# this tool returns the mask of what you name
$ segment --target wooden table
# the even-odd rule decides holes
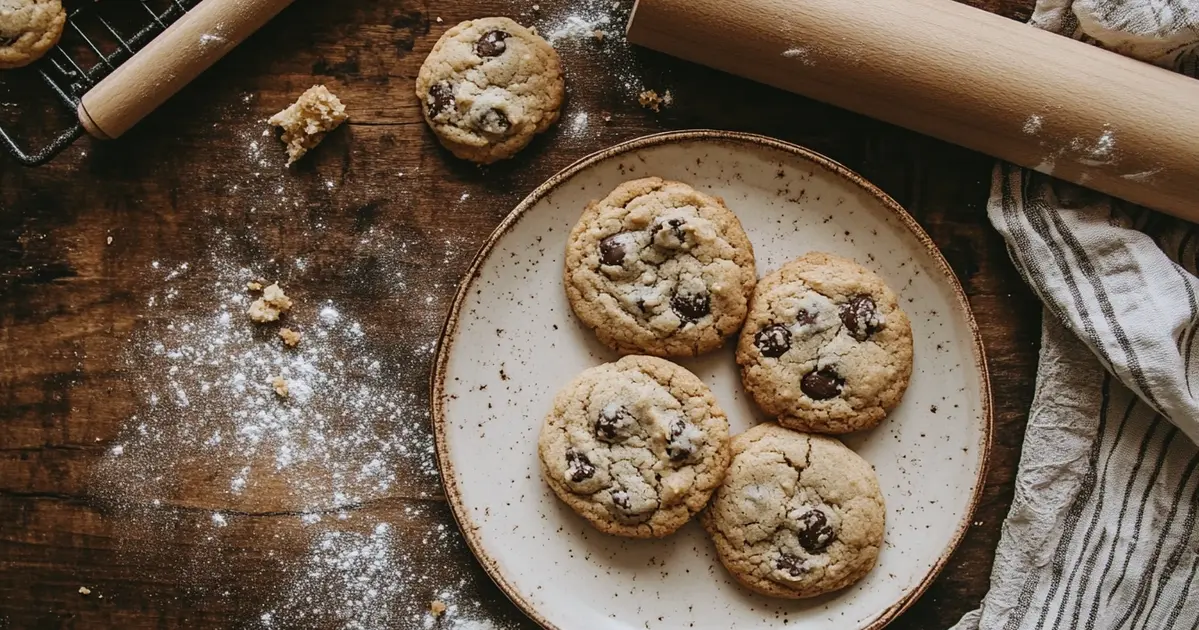
[[[0,156],[0,628],[218,628],[254,625],[294,577],[279,562],[304,553],[312,538],[293,512],[243,509],[213,547],[210,530],[190,526],[190,515],[225,509],[219,494],[198,490],[177,493],[161,509],[179,516],[167,530],[133,526],[106,499],[93,470],[145,405],[130,352],[134,337],[155,319],[186,312],[188,301],[150,311],[146,301],[161,290],[151,265],[195,265],[181,292],[198,291],[208,279],[215,233],[255,236],[234,248],[238,260],[307,260],[309,272],[291,285],[309,304],[332,298],[362,321],[373,348],[418,356],[394,381],[426,406],[429,351],[457,282],[478,245],[521,198],[551,174],[592,151],[648,133],[681,128],[721,128],[761,133],[811,147],[863,174],[903,204],[935,239],[963,282],[983,333],[993,377],[996,431],[986,489],[973,529],[933,587],[894,628],[946,628],[984,596],[1002,520],[1008,509],[1035,375],[1040,306],[1014,270],[985,213],[992,159],[795,96],[644,51],[631,52],[621,76],[675,96],[675,104],[658,114],[640,107],[614,76],[608,43],[573,41],[561,47],[571,92],[562,124],[515,159],[483,170],[453,159],[439,147],[423,123],[411,89],[418,68],[441,32],[462,19],[504,13],[547,30],[571,12],[568,0],[512,0],[348,0],[297,3],[123,139],[106,145],[82,139],[50,165],[29,171]],[[461,602],[479,602],[476,614],[513,627],[532,627],[487,579],[461,542],[435,477],[400,478],[386,496],[353,509],[353,515],[386,520],[399,530],[408,564],[425,580],[408,584],[390,606],[393,627],[420,627],[414,620],[442,590],[453,585]],[[353,120],[291,172],[282,168],[282,145],[260,136],[264,120],[316,81],[325,83],[349,105]],[[420,290],[396,291],[375,253],[358,245],[369,229],[406,236],[409,247],[391,256]],[[972,4],[1017,19],[1027,19],[1033,0],[970,0]],[[199,466],[179,473],[203,488],[206,472]],[[443,530],[447,541],[431,547],[419,539]],[[327,618],[309,625],[342,628]],[[284,185],[292,203],[278,203]]]

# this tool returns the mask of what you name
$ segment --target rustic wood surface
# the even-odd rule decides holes
[[[1002,519],[1008,510],[1035,374],[1040,307],[1018,276],[984,214],[992,159],[811,101],[644,51],[632,54],[625,67],[648,87],[673,90],[675,105],[658,113],[642,109],[614,78],[606,46],[577,41],[561,48],[571,90],[563,122],[587,111],[590,123],[580,132],[562,124],[515,159],[483,170],[452,159],[426,129],[410,89],[418,68],[440,33],[462,19],[501,13],[544,26],[569,14],[573,0],[524,0],[347,0],[332,3],[301,0],[126,136],[107,145],[81,139],[50,165],[26,170],[0,154],[0,628],[217,628],[250,626],[288,577],[274,560],[302,553],[308,544],[293,513],[248,509],[223,535],[217,561],[192,561],[206,548],[193,527],[154,532],[132,527],[98,498],[91,471],[141,404],[124,357],[131,337],[146,325],[146,300],[159,289],[147,276],[152,260],[169,264],[210,259],[214,232],[257,234],[239,258],[286,260],[304,256],[315,269],[298,288],[305,296],[334,298],[362,319],[375,346],[409,354],[436,338],[442,316],[472,253],[517,201],[553,173],[592,151],[647,133],[681,128],[718,128],[762,133],[811,147],[851,167],[899,200],[929,232],[960,276],[984,335],[994,387],[996,431],[986,489],[973,528],[936,583],[893,627],[905,629],[946,628],[978,604],[986,589]],[[488,580],[460,541],[436,480],[415,476],[394,486],[388,498],[358,508],[396,524],[417,574],[438,577],[406,589],[404,599],[389,604],[405,614],[424,609],[444,585],[463,581],[465,597],[476,600],[496,623],[533,628]],[[324,82],[349,105],[354,119],[290,173],[281,168],[282,146],[261,135],[263,121],[314,82]],[[411,236],[399,261],[423,287],[410,293],[391,291],[372,254],[355,245],[369,227]],[[47,109],[0,102],[1,122],[31,129],[53,118]],[[423,353],[395,381],[426,403],[430,354]],[[970,0],[976,6],[1024,21],[1032,0]],[[166,508],[221,510],[219,495],[198,490]],[[0,101],[20,101],[20,75],[0,76]],[[428,548],[421,535],[442,525],[452,531],[450,543]],[[254,139],[265,143],[265,166],[246,148]],[[297,203],[276,203],[281,181]],[[400,614],[396,627],[417,626]],[[187,287],[203,285],[203,271]]]

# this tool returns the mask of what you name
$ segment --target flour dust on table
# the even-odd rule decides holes
[[[267,266],[276,271],[292,305],[274,323],[251,322],[250,307],[264,292],[257,280],[269,274],[237,264],[231,239],[218,234],[211,262],[153,263],[146,276],[158,289],[145,303],[146,322],[130,339],[123,366],[140,404],[93,471],[91,492],[126,524],[123,552],[133,561],[176,563],[196,589],[262,608],[243,612],[262,628],[333,627],[354,630],[431,625],[430,596],[449,603],[437,622],[439,628],[495,628],[477,603],[460,594],[477,590],[469,579],[424,568],[441,566],[453,553],[464,553],[459,537],[420,503],[384,510],[401,479],[406,487],[437,487],[427,407],[402,375],[422,372],[434,349],[431,341],[405,356],[396,356],[372,342],[366,326],[339,302],[305,294],[305,262]],[[196,544],[186,557],[170,557],[171,541],[182,533]],[[292,348],[278,333],[285,327],[300,333],[302,341]],[[256,575],[253,592],[245,590],[245,574]],[[252,539],[253,554],[233,545]],[[198,278],[214,279],[197,287]]]

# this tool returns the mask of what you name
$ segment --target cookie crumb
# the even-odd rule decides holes
[[[348,119],[345,106],[323,85],[314,85],[302,94],[297,101],[269,119],[267,124],[282,128],[281,140],[287,144],[288,166],[294,163],[323,140],[325,136]]]
[[[250,319],[257,323],[264,323],[277,321],[282,314],[288,312],[292,305],[292,301],[282,290],[276,282],[263,289],[262,297],[252,303],[248,312]]]
[[[440,16],[436,18],[436,22],[440,24],[441,22],[442,24],[443,20]]]
[[[284,294],[278,283],[274,283],[263,289],[263,295],[249,306],[249,319],[258,324],[264,324],[268,322],[277,322],[282,314],[291,310],[291,298]]]
[[[603,42],[607,34],[605,31],[599,30],[598,29],[593,31],[592,35],[594,39],[598,42]]]
[[[672,106],[674,102],[674,98],[673,94],[671,90],[666,90],[662,97],[662,104],[664,107],[668,107]]]
[[[447,611],[447,605],[441,599],[433,599],[429,605],[429,612],[435,617],[440,617]]]
[[[252,281],[247,283],[246,287],[248,291],[254,292],[258,292],[263,290],[263,284],[258,281]]]
[[[540,11],[540,7],[541,8],[539,4],[534,4],[533,6],[532,4],[532,9],[535,13],[536,12]]]
[[[286,380],[278,376],[273,378],[271,383],[277,396],[281,398],[289,398],[289,388]]]
[[[288,328],[283,328],[279,331],[278,335],[288,347],[296,347],[300,342],[301,338],[301,334]]]
[[[607,111],[603,111],[601,114],[601,118],[604,123],[610,123],[613,117],[611,113]]]
[[[111,236],[107,236],[106,240],[106,244],[110,246],[113,242],[113,237]]]
[[[673,102],[673,97],[669,96],[670,92],[666,91],[666,96],[661,96],[654,90],[645,90],[639,94],[638,99],[639,104],[644,108],[650,109],[656,113],[661,111],[661,108],[665,105],[669,105],[667,98]]]
[[[81,586],[78,590],[79,594],[86,596],[91,594],[91,590],[85,586]]]

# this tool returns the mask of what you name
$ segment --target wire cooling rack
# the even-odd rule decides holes
[[[201,0],[76,0],[77,7],[70,10],[62,41],[41,59],[27,68],[0,72],[0,90],[8,97],[0,96],[1,104],[18,115],[0,116],[0,143],[21,165],[34,166],[46,163],[84,133],[75,113],[84,94],[197,4]],[[30,112],[46,107],[63,109],[56,115],[37,116],[39,129],[30,129]],[[60,119],[56,124],[44,121],[55,118]]]

